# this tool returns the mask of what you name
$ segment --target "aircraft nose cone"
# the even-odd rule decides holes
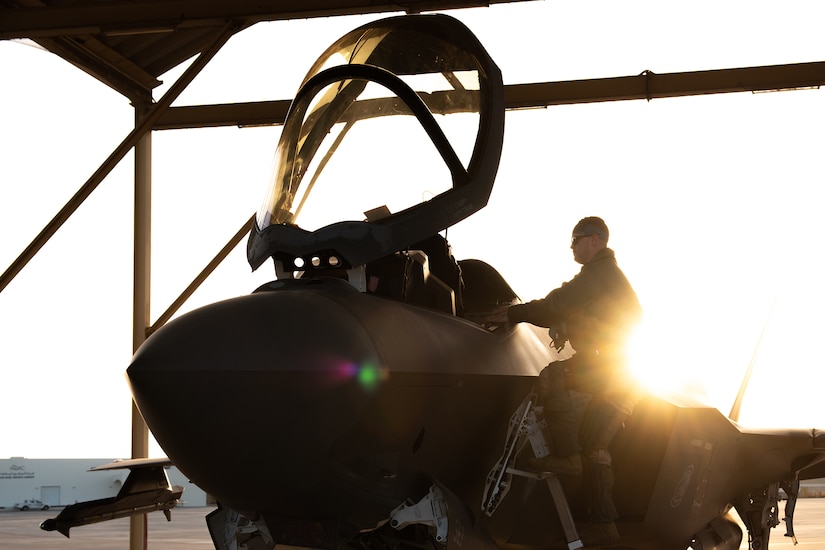
[[[348,301],[358,292],[343,281],[331,280],[318,284],[291,282],[273,291],[257,293],[213,304],[182,316],[154,333],[139,349],[127,371],[135,400],[157,441],[175,464],[201,488],[215,495],[224,495],[225,504],[232,507],[232,499],[247,503],[270,498],[273,492],[260,490],[261,486],[290,493],[284,482],[303,486],[303,493],[311,493],[311,476],[321,468],[319,461],[328,455],[330,445],[347,429],[363,403],[369,398],[370,388],[363,373],[377,367],[377,357],[372,344]]]
[[[269,283],[278,289],[273,292],[260,292],[220,302],[201,308],[173,321],[151,336],[137,352],[128,371],[131,380],[149,372],[176,370],[195,373],[237,371],[327,371],[336,367],[328,362],[334,358],[363,360],[373,355],[369,341],[354,321],[346,300],[358,292],[343,281],[330,280],[314,284],[283,284],[283,288],[278,288],[279,282]]]

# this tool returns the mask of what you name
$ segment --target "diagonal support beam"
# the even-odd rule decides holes
[[[254,215],[247,219],[240,228],[199,274],[146,332],[147,337],[164,325],[203,282],[218,266],[241,241],[249,232],[255,217]]]
[[[233,23],[223,28],[211,46],[202,52],[157,103],[153,105],[145,117],[137,123],[135,127],[121,143],[101,165],[98,169],[44,228],[0,277],[0,293],[6,287],[90,195],[112,170],[153,126],[163,113],[237,30],[238,26]]]

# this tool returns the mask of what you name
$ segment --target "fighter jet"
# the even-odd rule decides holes
[[[178,468],[221,504],[207,519],[216,548],[294,546],[310,548],[546,549],[583,547],[576,527],[587,520],[577,478],[521,469],[522,458],[551,452],[532,393],[535,377],[547,363],[561,359],[547,335],[526,324],[487,327],[482,322],[497,306],[519,302],[518,296],[494,267],[478,258],[456,261],[444,231],[486,206],[495,179],[505,134],[502,74],[477,38],[460,22],[446,15],[412,15],[374,21],[345,35],[328,48],[310,70],[294,98],[277,147],[271,190],[251,228],[247,257],[254,270],[271,261],[276,278],[248,295],[222,301],[180,316],[150,336],[135,355],[127,372],[134,399],[157,441]],[[825,459],[825,432],[814,430],[748,431],[715,409],[695,402],[646,396],[612,444],[622,547],[640,550],[738,549],[744,533],[731,515],[735,508],[746,526],[752,548],[767,548],[771,528],[779,523],[777,487],[792,488],[800,476]]]

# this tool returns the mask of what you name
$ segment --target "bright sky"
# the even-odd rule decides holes
[[[821,244],[822,157],[825,90],[744,94],[559,107],[507,113],[504,156],[489,207],[447,234],[458,258],[480,258],[498,268],[524,300],[538,298],[579,271],[568,248],[571,227],[584,215],[601,215],[611,228],[611,246],[641,298],[645,313],[646,378],[664,384],[688,383],[703,390],[707,401],[727,413],[749,362],[756,355],[756,371],[740,417],[743,424],[824,428],[825,361],[819,352],[825,301]],[[132,158],[131,153],[0,296],[0,457],[54,458],[130,455],[130,398],[124,374],[131,356],[132,220]],[[449,13],[463,20],[487,46],[509,84],[637,74],[647,69],[658,73],[825,60],[825,42],[820,29],[825,4],[812,0],[781,2],[531,2]],[[20,43],[0,42],[4,84],[0,88],[0,271],[5,269],[132,129],[134,113],[127,100],[54,55]],[[279,128],[223,129],[154,132],[152,317],[159,316],[261,203]],[[365,20],[351,17],[258,25],[233,38],[176,105],[290,98],[313,60],[333,41]],[[267,265],[250,275],[244,241],[183,309],[250,292],[272,276]],[[163,79],[169,85],[180,71]]]

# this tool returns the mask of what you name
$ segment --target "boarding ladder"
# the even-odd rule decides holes
[[[554,503],[568,546],[568,550],[575,550],[583,547],[575,526],[569,506],[562,487],[556,474],[552,472],[535,473],[515,468],[516,457],[529,441],[536,457],[540,458],[548,455],[550,451],[542,428],[546,426],[542,408],[536,405],[537,399],[536,392],[531,392],[511,417],[502,454],[487,477],[482,502],[482,509],[486,515],[492,517],[496,510],[508,493],[512,485],[513,475],[545,481]]]

